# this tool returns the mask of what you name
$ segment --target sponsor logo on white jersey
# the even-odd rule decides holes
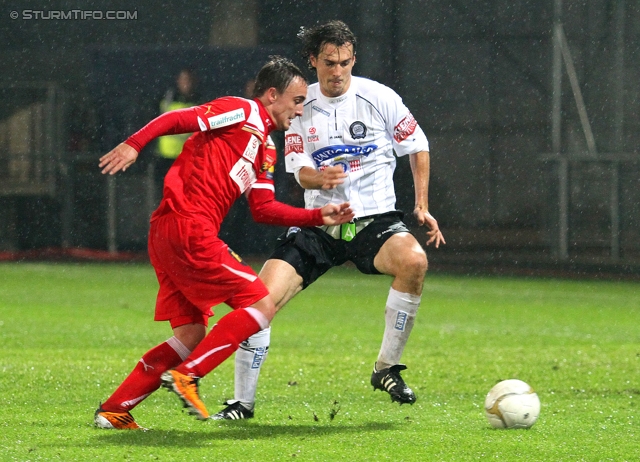
[[[214,116],[207,119],[208,120],[210,129],[214,129],[226,126],[232,125],[245,120],[244,110],[241,108],[238,109],[225,113]]]
[[[285,136],[285,156],[294,153],[303,153],[303,141],[301,136],[297,134],[289,134]]]
[[[312,109],[328,117],[330,116],[330,113],[324,109],[318,106],[314,105],[313,104]]]
[[[322,165],[328,161],[335,160],[339,160],[351,158],[357,156],[366,156],[373,152],[377,149],[377,145],[372,144],[363,146],[343,145],[332,145],[318,150],[312,153],[312,156],[317,166]]]
[[[415,129],[417,125],[417,122],[411,113],[410,113],[398,123],[394,129],[394,138],[396,142],[400,143],[414,133]]]
[[[360,159],[356,159],[349,162],[349,169],[351,172],[355,172],[361,170],[362,168],[361,162]]]

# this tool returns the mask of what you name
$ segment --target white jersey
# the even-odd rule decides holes
[[[296,173],[304,166],[321,170],[329,166],[340,165],[348,175],[343,184],[331,190],[314,189],[305,191],[305,208],[318,208],[330,203],[350,202],[356,218],[395,210],[396,199],[393,178],[396,161],[394,154],[401,156],[429,150],[428,139],[398,94],[388,87],[368,79],[352,76],[349,89],[344,95],[333,98],[324,97],[317,83],[309,86],[303,115],[293,120],[290,128],[285,135],[285,163],[287,172]]]

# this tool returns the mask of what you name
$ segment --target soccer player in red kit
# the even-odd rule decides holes
[[[269,136],[270,131],[288,129],[292,119],[300,115],[307,91],[307,83],[299,68],[282,57],[273,57],[257,74],[253,100],[235,97],[224,97],[200,106],[165,113],[152,121],[100,159],[101,173],[112,174],[125,170],[136,160],[141,149],[156,137],[171,134],[195,132],[184,145],[182,152],[166,175],[162,201],[152,215],[148,243],[149,255],[160,285],[156,302],[155,321],[170,321],[174,336],[145,353],[129,376],[96,411],[94,421],[99,428],[140,429],[129,411],[162,385],[176,393],[191,413],[201,420],[210,416],[198,394],[198,381],[236,351],[240,343],[256,332],[267,327],[276,313],[275,306],[265,286],[252,269],[217,236],[221,223],[236,199],[245,193],[253,216],[259,222],[285,226],[337,225],[349,221],[354,217],[348,203],[313,209],[291,207],[275,200],[273,178],[276,150]],[[223,302],[233,308],[206,334],[212,307]]]

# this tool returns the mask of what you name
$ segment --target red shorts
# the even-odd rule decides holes
[[[193,323],[198,323],[207,326],[209,317],[213,315],[211,308],[223,302],[234,309],[247,307],[268,295],[269,291],[250,266],[246,263],[221,240],[208,222],[180,216],[174,212],[170,212],[151,222],[148,246],[149,256],[156,273],[160,286],[156,301],[155,320],[159,321],[170,320],[172,327]]]

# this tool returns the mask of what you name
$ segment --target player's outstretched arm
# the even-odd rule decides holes
[[[325,225],[337,225],[349,222],[354,218],[355,214],[351,209],[349,203],[343,203],[341,204],[328,204],[321,208],[322,217]]]
[[[125,171],[129,166],[135,162],[140,151],[152,140],[160,136],[185,133],[192,133],[200,130],[198,119],[198,111],[206,111],[205,105],[190,108],[171,111],[160,115],[148,123],[125,141],[104,156],[100,158],[99,168],[103,168],[102,173],[112,175],[120,171]]]
[[[353,219],[354,215],[348,203],[338,204],[330,204],[321,208],[307,209],[291,206],[275,200],[274,192],[270,188],[258,187],[252,187],[249,191],[247,197],[249,205],[254,221],[261,223],[282,226],[297,226],[301,227],[340,224],[347,222]]]
[[[136,161],[139,153],[131,146],[125,143],[121,143],[108,153],[101,157],[100,160],[99,167],[102,168],[102,173],[112,175],[120,171],[124,171]]]

